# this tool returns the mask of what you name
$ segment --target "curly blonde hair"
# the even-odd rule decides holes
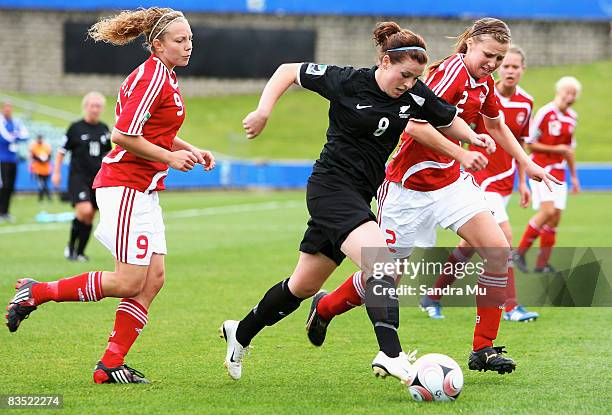
[[[162,39],[168,24],[172,21],[184,17],[183,13],[169,8],[152,7],[148,8],[139,8],[135,10],[125,10],[112,17],[104,18],[93,25],[88,31],[88,36],[95,41],[101,41],[115,45],[124,45],[128,43],[142,35],[144,35],[146,39],[143,46],[151,52],[153,52],[152,41],[155,39]],[[151,33],[154,29],[155,33]]]

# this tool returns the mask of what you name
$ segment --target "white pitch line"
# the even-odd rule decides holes
[[[270,202],[228,205],[211,207],[198,209],[191,209],[176,211],[172,211],[164,214],[164,219],[187,218],[191,217],[206,216],[240,213],[246,213],[256,211],[276,210],[281,209],[300,208],[305,206],[305,202],[301,201],[273,201]],[[0,227],[0,234],[10,234],[32,232],[51,231],[67,227],[69,223],[52,223],[47,225],[35,224],[28,224],[4,227]]]
[[[244,204],[230,205],[204,208],[200,209],[193,209],[178,211],[173,211],[163,215],[165,219],[182,218],[201,216],[207,216],[223,214],[229,214],[256,211],[274,210],[286,208],[291,208],[304,207],[306,202],[300,201],[289,201],[283,202],[273,201],[271,202]]]

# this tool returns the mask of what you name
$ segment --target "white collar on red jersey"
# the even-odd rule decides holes
[[[169,70],[168,67],[164,64],[162,60],[155,56],[154,55],[152,59],[162,64],[163,67],[166,71],[168,75],[168,81],[173,88],[176,89],[178,88],[178,80],[174,71],[175,70]]]

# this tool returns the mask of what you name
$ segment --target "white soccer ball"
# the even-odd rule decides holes
[[[433,353],[424,355],[415,361],[412,367],[412,372],[407,384],[408,390],[415,401],[453,401],[458,398],[463,386],[463,374],[461,369],[457,363],[450,357],[442,354]]]

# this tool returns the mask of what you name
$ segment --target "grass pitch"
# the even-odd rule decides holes
[[[319,349],[309,345],[304,328],[309,302],[273,328],[267,328],[254,340],[252,353],[245,359],[242,381],[234,382],[228,377],[222,365],[226,344],[216,336],[222,320],[242,318],[271,285],[291,274],[297,258],[297,249],[307,218],[303,192],[213,192],[165,193],[161,197],[165,214],[168,248],[166,285],[150,309],[149,323],[129,354],[126,363],[146,373],[152,385],[94,385],[91,371],[103,352],[113,322],[117,299],[106,299],[97,303],[45,303],[16,333],[0,332],[0,394],[63,393],[65,413],[131,413],[282,414],[337,413],[341,414],[404,413],[553,414],[565,413],[610,414],[612,343],[609,335],[612,310],[601,308],[541,308],[538,322],[525,324],[502,322],[498,344],[506,345],[519,367],[514,374],[475,373],[466,369],[473,331],[474,309],[449,307],[444,321],[429,321],[421,311],[410,307],[401,309],[400,337],[405,348],[419,349],[419,354],[438,352],[452,356],[464,370],[465,386],[458,401],[447,404],[414,402],[397,380],[378,380],[371,375],[370,364],[378,348],[364,308],[356,309],[331,323],[327,343]],[[93,238],[88,251],[90,264],[67,263],[61,255],[68,235],[68,224],[35,224],[32,217],[41,209],[32,195],[17,195],[12,209],[19,223],[0,225],[0,298],[6,302],[12,297],[15,278],[27,276],[51,280],[92,270],[111,269],[113,257]],[[571,196],[558,235],[559,246],[609,246],[609,207],[612,203],[611,193],[591,193]],[[532,211],[518,209],[516,196],[511,200],[510,211],[517,240]],[[332,289],[356,268],[346,260],[323,288]],[[451,232],[440,232],[439,245],[453,246],[458,238]],[[45,207],[50,212],[69,210],[69,206],[56,203]]]

